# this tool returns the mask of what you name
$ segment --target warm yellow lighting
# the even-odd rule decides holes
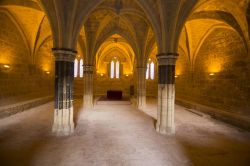
[[[126,78],[127,77],[130,75],[126,74]]]
[[[45,71],[45,72],[48,76],[50,73],[49,71]]]
[[[208,72],[212,73],[216,73],[221,71],[222,69],[221,68],[224,62],[222,61],[224,60],[218,59],[213,59],[209,62],[211,63],[208,63]]]
[[[208,75],[213,76],[215,75],[215,73],[211,73]]]
[[[175,75],[175,78],[178,78],[179,76],[180,75]]]
[[[149,61],[151,61],[151,58],[149,58]]]
[[[2,66],[5,67],[3,68],[9,69],[10,67],[11,66],[6,64]]]
[[[102,73],[99,75],[102,77],[105,75]]]

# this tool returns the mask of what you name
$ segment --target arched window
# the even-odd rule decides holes
[[[78,61],[79,60],[75,59],[74,64],[74,77],[77,77],[78,75]]]
[[[149,63],[147,63],[146,75],[146,79],[149,79]]]
[[[119,61],[115,59],[116,60],[112,60],[110,64],[110,77],[111,79],[116,78],[120,78],[120,62]]]
[[[82,79],[83,75],[83,60],[81,58],[80,63],[80,76]]]
[[[154,77],[154,64],[155,63],[151,62],[150,67],[150,79],[152,79],[153,81]]]
[[[155,77],[155,66],[154,62],[150,62],[152,63],[148,62],[147,64],[146,75],[146,79],[151,79],[152,81]],[[151,61],[150,59],[149,61]]]
[[[114,71],[115,73],[114,68],[114,61],[111,61],[110,70],[110,78],[114,78]]]
[[[120,74],[120,70],[119,72],[120,68],[120,65],[118,60],[116,63],[116,72],[115,70],[116,74],[116,78],[119,78]]]

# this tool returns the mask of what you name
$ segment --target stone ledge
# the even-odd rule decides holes
[[[221,110],[203,105],[196,103],[180,99],[176,99],[176,104],[181,105],[190,109],[193,109],[202,112],[211,116],[212,118],[220,120],[238,127],[246,130],[250,131],[250,117],[245,116],[230,112],[224,111],[226,110]]]
[[[37,106],[44,104],[53,100],[53,96],[45,96],[47,97],[37,98],[35,99],[22,102],[21,102],[14,104],[0,107],[0,119],[7,117],[8,117],[17,113],[20,112],[24,111]]]

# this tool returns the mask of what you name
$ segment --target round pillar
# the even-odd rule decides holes
[[[73,111],[73,91],[74,69],[74,60],[77,52],[73,50],[67,49],[58,49],[54,48],[52,50],[55,57],[55,92],[54,119],[52,132],[56,134],[56,135],[63,136],[69,135],[74,132]]]
[[[146,78],[144,77],[146,77],[145,73],[146,75],[146,68],[144,67],[137,67],[137,108],[142,109],[146,106]]]
[[[168,53],[164,54],[159,54],[157,55],[158,63],[158,99],[157,116],[157,120],[156,129],[159,133],[164,134],[170,134],[170,135],[175,133],[174,115],[175,95],[175,66],[178,55],[177,53]]]
[[[93,73],[94,69],[93,65],[84,65],[84,93],[83,97],[84,107],[86,109],[92,109],[93,107]]]

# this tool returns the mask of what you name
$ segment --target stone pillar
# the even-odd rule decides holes
[[[137,67],[137,106],[139,109],[143,109],[146,105],[146,77],[145,79],[146,75],[146,68],[144,67]]]
[[[83,98],[84,106],[85,109],[92,109],[93,107],[93,73],[94,67],[91,65],[84,65],[84,94]]]
[[[174,53],[169,53],[167,54],[161,54],[157,55],[158,63],[158,99],[157,120],[156,129],[159,133],[164,134],[168,134],[170,135],[175,133],[174,115],[175,95],[175,65],[178,54]]]
[[[73,91],[74,69],[74,62],[75,56],[77,52],[73,50],[65,49],[58,49],[54,48],[52,50],[55,57],[55,101],[54,120],[52,132],[59,136],[64,136],[69,135],[74,132],[73,111]]]

